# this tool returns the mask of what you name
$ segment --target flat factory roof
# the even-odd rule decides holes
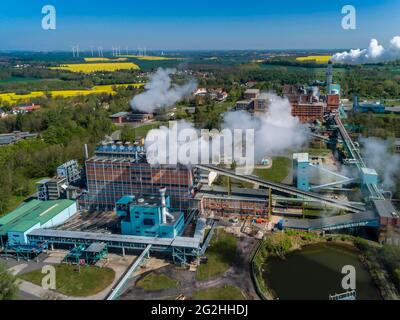
[[[61,212],[75,203],[75,201],[69,200],[55,200],[47,201],[33,200],[26,203],[9,213],[0,219],[0,236],[5,236],[9,231],[20,232],[25,232],[37,224],[44,224],[56,216]]]
[[[268,190],[256,189],[236,188],[232,188],[232,193],[229,199],[236,199],[266,201],[268,194]],[[202,185],[201,189],[196,193],[195,198],[200,200],[202,197],[209,198],[222,198],[220,197],[228,198],[228,188],[220,186],[213,186],[211,187],[207,185]]]
[[[380,217],[391,218],[395,218],[395,215],[399,213],[397,211],[394,207],[392,203],[388,200],[373,200],[374,205]]]
[[[290,218],[284,219],[283,226],[287,228],[292,228],[306,230],[315,230],[319,229],[332,227],[336,225],[356,223],[361,221],[365,221],[374,220],[376,217],[375,213],[371,211],[366,211],[368,212],[349,214],[343,215],[324,218],[312,219],[302,219]]]
[[[119,112],[117,113],[112,115],[109,117],[114,118],[123,117],[128,115],[131,113],[127,112]]]
[[[361,169],[363,173],[364,174],[373,175],[377,175],[377,173],[375,169],[369,168],[363,168]]]
[[[170,246],[199,249],[200,245],[200,240],[197,238],[182,237],[170,238],[144,237],[136,236],[113,234],[93,233],[85,232],[69,231],[46,229],[35,229],[29,233],[29,235],[36,236],[40,236],[52,238],[62,238],[70,240],[80,240],[98,242],[108,242],[108,247],[113,247],[112,243],[120,244],[120,243],[143,244],[147,245],[148,244],[166,246]]]
[[[103,251],[106,248],[106,244],[103,242],[95,242],[91,244],[85,251],[89,253],[99,253]]]
[[[293,159],[297,160],[299,162],[308,162],[309,160],[309,154],[307,153],[296,153],[294,154],[293,155]]]

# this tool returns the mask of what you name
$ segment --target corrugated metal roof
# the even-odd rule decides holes
[[[68,200],[55,200],[47,201],[33,200],[24,204],[0,219],[0,235],[4,235],[11,231],[18,232],[26,232],[35,225],[39,223],[41,225],[47,222],[56,216],[61,212],[72,205],[76,201]]]
[[[373,200],[374,205],[380,217],[392,218],[396,218],[397,211],[394,207],[392,203],[388,200]]]
[[[101,252],[106,248],[106,244],[103,242],[95,242],[91,244],[85,251],[91,253],[97,253]]]
[[[40,236],[54,238],[61,238],[75,240],[82,240],[100,242],[107,242],[109,247],[113,247],[113,243],[123,243],[144,244],[148,244],[164,246],[170,246],[199,249],[200,245],[200,240],[197,238],[182,237],[170,238],[166,238],[146,237],[125,235],[96,233],[90,232],[66,231],[62,230],[42,229],[36,229],[28,234],[34,236]]]

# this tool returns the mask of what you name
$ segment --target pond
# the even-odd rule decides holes
[[[285,260],[278,257],[269,257],[263,268],[263,276],[269,288],[274,292],[275,296],[282,300],[298,299],[327,300],[330,294],[341,293],[345,292],[341,285],[342,280],[345,275],[341,273],[342,267],[346,265],[353,265],[356,271],[356,286],[357,300],[374,300],[381,299],[378,289],[375,285],[368,269],[364,266],[360,260],[358,251],[353,247],[340,244],[325,243],[306,246],[299,250],[287,254]]]

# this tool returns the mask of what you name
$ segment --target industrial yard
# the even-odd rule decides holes
[[[284,158],[264,158],[252,175],[240,175],[226,167],[199,164],[193,167],[183,166],[155,166],[147,164],[143,139],[132,144],[109,140],[99,143],[91,158],[85,146],[85,171],[81,174],[76,160],[60,165],[54,178],[40,180],[37,184],[37,200],[33,200],[0,219],[2,234],[2,259],[8,261],[25,261],[22,267],[12,266],[21,272],[26,294],[29,281],[37,284],[41,276],[26,270],[37,269],[49,261],[59,268],[76,265],[80,268],[112,270],[115,274],[102,289],[88,288],[77,291],[65,288],[54,294],[59,298],[82,296],[110,299],[194,299],[203,295],[223,299],[226,289],[239,290],[241,299],[260,299],[259,289],[252,280],[251,260],[262,240],[275,233],[290,230],[320,234],[342,233],[363,236],[381,243],[398,243],[400,238],[398,227],[400,219],[395,208],[378,187],[378,177],[375,169],[367,167],[355,143],[349,135],[341,119],[343,115],[338,99],[330,98],[341,94],[333,84],[332,65],[327,68],[328,99],[320,100],[315,89],[285,89],[293,104],[292,114],[299,114],[301,123],[319,123],[312,128],[308,150],[313,152],[288,152]],[[266,112],[272,102],[255,90],[247,90],[244,95],[250,102],[246,112]],[[275,160],[285,173],[272,179],[270,172],[278,171]],[[81,178],[84,174],[86,188],[82,189]],[[322,107],[321,112],[315,112],[314,104]],[[351,177],[342,174],[348,166]],[[305,104],[296,104],[301,99],[309,102]]]
[[[319,13],[312,10],[318,5],[276,3],[208,4],[207,15],[196,7],[167,4],[103,4],[88,7],[84,2],[70,8],[74,15],[64,10],[72,4],[42,7],[43,22],[27,29],[22,24],[2,35],[14,48],[0,48],[0,300],[64,300],[143,301],[143,306],[151,305],[151,315],[174,315],[184,309],[179,301],[242,301],[225,303],[236,310],[249,307],[251,299],[263,304],[268,300],[400,300],[400,37],[386,31],[365,13],[396,12],[389,3],[371,5],[365,0],[365,11],[349,5],[339,9],[326,2]],[[370,30],[379,31],[363,49],[348,49],[371,37]],[[19,19],[29,25],[33,19],[24,18],[22,13],[33,8],[23,5]],[[363,25],[355,26],[358,17],[372,25],[367,33]],[[181,306],[163,309],[160,299]],[[66,45],[67,25],[73,32]],[[336,27],[331,25],[334,16],[339,16]],[[63,21],[55,23],[59,11]]]

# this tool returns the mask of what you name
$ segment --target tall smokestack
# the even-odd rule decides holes
[[[331,59],[328,63],[328,66],[326,74],[327,78],[326,83],[326,90],[328,95],[332,93],[332,89],[333,75],[333,69],[332,62]]]
[[[85,160],[88,160],[89,156],[88,150],[88,146],[86,143],[84,146],[84,150]]]
[[[159,190],[161,195],[162,216],[162,223],[165,224],[167,223],[167,217],[169,217],[173,222],[174,220],[174,216],[169,213],[166,206],[166,188],[164,187]]]

